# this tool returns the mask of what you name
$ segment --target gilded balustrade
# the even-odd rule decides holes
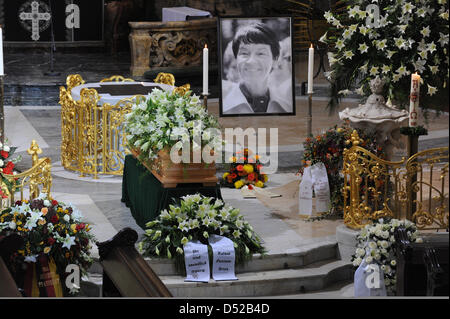
[[[15,202],[15,194],[20,191],[20,200],[25,200],[24,191],[28,186],[29,200],[38,197],[41,192],[50,195],[51,185],[52,185],[51,168],[51,162],[50,158],[39,158],[38,155],[42,153],[42,152],[35,140],[33,140],[30,147],[27,151],[32,157],[32,167],[24,172],[14,175],[10,175],[2,174],[9,181],[9,186],[2,182],[1,186],[3,193],[7,195],[6,199],[0,201],[0,210],[11,205],[11,204]]]
[[[376,156],[359,145],[361,141],[356,131],[353,131],[351,139],[352,146],[344,151],[343,167],[344,183],[343,191],[344,203],[344,222],[349,228],[360,229],[373,220],[384,217],[405,218],[414,221],[419,229],[448,229],[448,209],[449,205],[448,188],[448,147],[427,150],[414,155],[408,159],[404,158],[400,161],[386,161]]]
[[[124,156],[129,152],[126,146],[127,144],[122,128],[125,121],[125,115],[129,113],[137,100],[144,98],[141,94],[120,100],[114,105],[107,103],[99,106],[100,96],[95,89],[82,88],[80,92],[80,100],[76,101],[72,98],[71,93],[72,87],[85,83],[79,75],[70,75],[67,80],[67,89],[60,86],[61,122],[62,141],[61,146],[61,162],[63,167],[70,170],[79,172],[80,176],[91,175],[97,180],[98,174],[111,175],[123,175]],[[154,82],[173,85],[174,79],[173,74],[160,74]],[[100,82],[129,82],[134,81],[120,76],[113,76]],[[183,87],[179,90],[186,90],[190,87]]]

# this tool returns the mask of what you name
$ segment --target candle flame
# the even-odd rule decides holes
[[[207,44],[206,43],[204,48],[207,48]]]
[[[311,48],[313,48],[313,44],[311,42],[310,47]]]

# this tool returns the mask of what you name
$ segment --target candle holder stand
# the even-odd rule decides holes
[[[202,93],[203,97],[203,106],[204,106],[207,111],[208,109],[208,99],[209,93]]]
[[[312,136],[312,97],[313,93],[308,93],[308,107],[307,124],[307,136],[310,137]]]
[[[409,126],[400,128],[400,133],[407,136],[407,155],[409,160],[411,157],[418,153],[418,142],[419,136],[428,134],[428,131],[422,126],[415,126],[413,127]],[[410,194],[407,199],[407,214],[406,218],[412,221],[412,216],[416,210],[417,193],[412,190],[417,181],[417,170],[412,174],[408,174],[407,186],[407,194]]]

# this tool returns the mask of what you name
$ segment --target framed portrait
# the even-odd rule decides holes
[[[220,17],[218,21],[220,85],[220,116],[256,116],[279,115],[295,115],[295,96],[292,29],[292,17],[286,16],[279,17]]]

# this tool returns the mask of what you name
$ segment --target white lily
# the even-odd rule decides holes
[[[437,87],[429,86],[431,85],[427,84],[428,88],[428,95],[432,96],[433,95],[437,92]]]
[[[368,49],[368,47],[366,43],[361,43],[360,45],[359,43],[359,47],[358,50],[362,53],[366,53]]]

